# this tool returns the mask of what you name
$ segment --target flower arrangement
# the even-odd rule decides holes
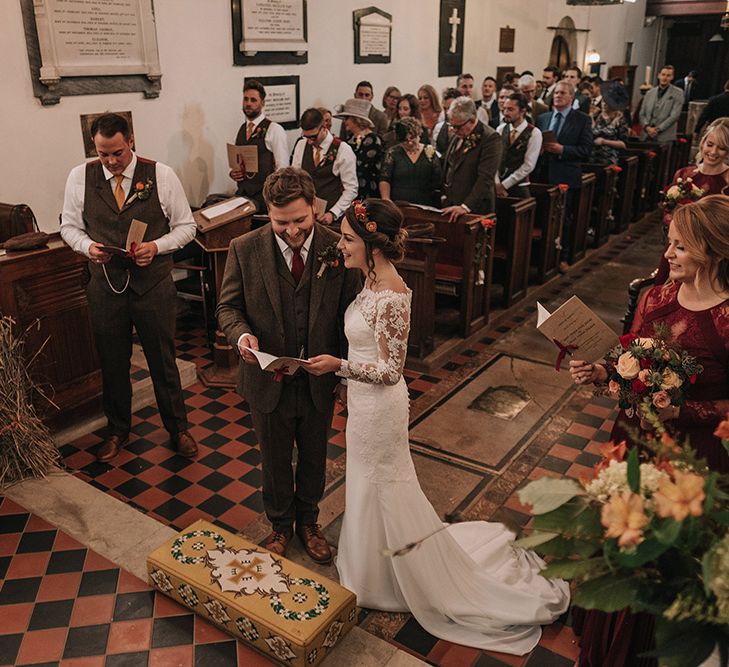
[[[436,154],[436,150],[435,149],[432,145],[429,144],[425,146],[423,150],[426,158],[431,163]]]
[[[154,186],[154,182],[151,178],[147,178],[145,182],[139,181],[134,185],[134,191],[131,197],[126,201],[127,205],[136,199],[143,201],[150,197]]]
[[[657,325],[655,338],[640,338],[633,334],[627,334],[620,337],[620,344],[605,356],[608,363],[608,390],[618,401],[619,405],[630,418],[639,406],[642,413],[659,410],[673,406],[678,407],[683,403],[684,397],[683,387],[687,384],[694,384],[698,375],[704,369],[694,358],[682,350],[666,342],[667,331],[661,325]]]
[[[676,183],[665,187],[661,192],[661,198],[660,205],[664,210],[669,212],[675,210],[678,206],[688,204],[698,200],[705,195],[705,191],[694,184],[693,179],[689,177],[685,179],[678,177]]]
[[[545,478],[528,483],[519,493],[520,502],[532,506],[534,532],[515,543],[515,547],[532,548],[551,559],[542,576],[573,580],[573,602],[582,608],[613,612],[629,607],[632,611],[649,613],[656,617],[656,653],[665,667],[693,667],[701,664],[718,645],[724,666],[729,645],[729,530],[729,476],[710,471],[688,446],[681,446],[667,433],[658,418],[651,417],[656,436],[649,440],[638,440],[643,451],[652,453],[650,459],[640,463],[638,449],[609,443],[601,448],[602,460],[593,470],[593,477],[580,483],[574,480]],[[724,422],[724,434],[729,435],[729,422]]]
[[[342,255],[336,244],[331,244],[317,254],[317,259],[320,264],[316,277],[321,278],[324,274],[327,268],[337,268],[342,260]]]
[[[462,150],[463,154],[465,154],[477,146],[478,146],[482,138],[482,133],[479,129],[477,124],[476,128],[463,140],[462,146]]]

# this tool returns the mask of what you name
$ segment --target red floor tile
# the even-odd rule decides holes
[[[577,643],[577,639],[571,627],[560,625],[562,624],[553,624],[544,628],[540,645],[557,654],[575,661],[579,654],[579,647]]]
[[[231,482],[217,492],[219,495],[228,499],[235,503],[239,503],[256,491],[255,488],[241,481],[236,480]]]
[[[34,603],[22,603],[24,604],[0,605],[0,631],[4,634],[24,633],[27,629],[29,621],[33,611]]]
[[[46,521],[37,515],[31,514],[25,528],[25,532],[44,531],[51,530],[55,530],[56,527]]]
[[[566,472],[565,475],[574,479],[579,480],[584,478],[588,479],[592,479],[594,472],[593,468],[582,465],[574,462]]]
[[[107,654],[122,653],[140,651],[145,651],[150,648],[151,642],[153,618],[114,622],[110,627],[107,648]]]
[[[59,551],[85,548],[85,546],[64,532],[59,530],[56,536],[53,547],[53,551]]]
[[[234,479],[238,479],[252,470],[253,466],[238,460],[232,460],[219,468],[218,471]]]
[[[14,554],[21,538],[21,534],[5,534],[0,536],[0,556],[10,555]]]
[[[55,628],[53,629],[39,630],[27,632],[24,636],[16,661],[17,664],[28,664],[58,661],[62,657],[67,635],[67,628]]]
[[[60,661],[60,667],[104,667],[105,663],[105,656],[91,656],[89,657],[75,658]]]
[[[223,410],[216,415],[221,418],[231,422],[235,422],[245,417],[248,413],[235,406],[231,406]]]
[[[597,429],[593,427],[582,424],[576,423],[572,423],[567,430],[567,434],[568,433],[589,439],[593,438]]]
[[[135,504],[150,510],[158,507],[170,499],[170,494],[167,493],[157,488],[153,487],[134,497]]]
[[[447,651],[437,663],[441,667],[471,667],[476,661],[482,652],[473,648],[459,645],[451,644]]]
[[[549,451],[548,454],[563,460],[574,461],[580,453],[580,450],[575,448],[559,444],[555,444]]]
[[[211,490],[197,484],[193,484],[175,495],[176,498],[181,501],[185,502],[192,506],[196,506],[213,495]],[[208,469],[207,474],[213,472]],[[181,478],[184,475],[180,474]],[[186,471],[181,471],[182,473]]]
[[[70,599],[75,598],[79,589],[81,578],[81,572],[74,572],[72,573],[67,573],[46,575],[42,581],[36,599],[37,602]]]
[[[279,664],[265,657],[260,653],[240,642],[237,642],[238,667],[270,667]]]
[[[238,505],[233,507],[220,516],[219,520],[241,532],[249,523],[250,523],[257,519],[259,515],[258,513],[244,506]]]
[[[89,571],[93,571],[111,569],[118,567],[118,566],[103,556],[91,550],[88,551],[85,563],[85,570]]]
[[[124,570],[120,570],[120,573],[117,588],[117,593],[128,593],[148,590],[150,587],[146,582],[132,574]]]
[[[75,600],[70,623],[72,627],[77,627],[107,623],[112,621],[115,602],[115,595],[111,594],[109,595],[101,595],[80,597]]]
[[[204,620],[200,617],[196,615],[194,625],[194,639],[195,643],[200,644],[225,641],[230,640],[230,636],[219,629],[210,623]]]
[[[10,499],[6,497],[0,497],[2,504],[0,504],[0,515],[6,515],[22,513],[26,513],[27,510]]]
[[[188,646],[180,646],[157,649],[153,649],[150,651],[148,667],[184,667],[194,664],[193,655],[193,648],[191,644]]]
[[[234,440],[243,436],[251,430],[244,426],[234,423],[231,423],[226,425],[217,431],[216,432],[220,435],[227,438]]]
[[[179,603],[163,594],[158,593],[155,595],[154,616],[157,617],[162,617],[177,616],[189,613],[189,609],[179,604]]]
[[[50,556],[50,552],[42,552],[38,553],[16,554],[12,559],[7,573],[6,578],[10,579],[40,576],[44,575]]]

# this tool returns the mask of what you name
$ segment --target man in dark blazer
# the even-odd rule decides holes
[[[723,92],[710,98],[707,104],[702,111],[696,124],[695,131],[696,136],[700,136],[704,126],[710,124],[715,120],[722,117],[729,117],[729,79],[725,82]]]
[[[698,74],[696,70],[692,70],[688,72],[687,76],[677,80],[673,85],[684,91],[684,96],[683,111],[687,111],[689,107],[690,102],[696,99],[700,99],[700,85],[698,79]]]
[[[449,221],[453,222],[463,214],[472,213],[484,214],[493,212],[495,207],[495,175],[499,167],[501,155],[501,144],[500,137],[493,128],[484,125],[478,121],[476,106],[472,99],[465,97],[459,97],[451,105],[448,116],[453,135],[444,159],[443,215],[449,215]]]
[[[569,186],[567,196],[564,227],[561,239],[562,246],[560,268],[563,271],[567,269],[570,256],[571,236],[573,232],[579,190],[581,186],[582,163],[588,159],[591,153],[593,143],[591,118],[586,114],[572,108],[574,97],[574,87],[565,81],[559,81],[555,87],[553,98],[553,110],[537,117],[536,125],[543,133],[549,131],[553,134],[544,137],[543,152],[537,167],[538,177],[536,181],[552,184],[565,184]]]
[[[301,168],[289,167],[277,170],[266,179],[263,192],[271,223],[231,241],[217,309],[218,321],[230,344],[239,350],[244,363],[240,364],[238,391],[248,401],[261,452],[263,477],[263,504],[273,531],[262,544],[282,557],[295,529],[310,557],[318,563],[330,563],[332,554],[318,524],[318,505],[324,490],[328,430],[332,420],[335,392],[342,389],[334,373],[316,377],[299,370],[295,375],[279,377],[261,369],[250,349],[281,356],[308,358],[319,354],[346,355],[346,341],[343,330],[344,312],[361,287],[360,273],[326,261],[322,256],[335,248],[340,236],[314,221],[315,191],[311,176]],[[294,441],[298,450],[295,477],[292,462]]]

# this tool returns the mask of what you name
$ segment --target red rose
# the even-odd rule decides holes
[[[622,168],[620,166],[616,165],[612,165],[612,171],[616,173],[620,173],[622,172]]]
[[[652,361],[649,359],[644,358],[640,360],[640,365],[641,369],[648,369],[652,367]]]
[[[645,391],[646,387],[645,383],[640,380],[636,378],[637,379],[632,380],[631,385],[631,390],[639,394]]]
[[[697,379],[697,374],[691,374],[688,379],[690,384],[694,385]]]
[[[563,193],[568,191],[569,187],[569,185],[565,183],[560,183],[558,186],[559,190]]]
[[[639,337],[634,334],[630,333],[619,337],[620,344],[624,349],[628,349],[633,341]]]
[[[682,137],[678,139],[679,143],[685,144],[688,143],[686,138]]]
[[[138,191],[144,190],[145,186],[142,182],[137,182],[135,186],[135,189]]]
[[[493,218],[485,217],[479,221],[481,225],[484,229],[489,229],[495,227],[497,221]]]
[[[650,151],[646,154],[648,158],[652,160],[653,159],[657,156],[656,152],[652,151]]]

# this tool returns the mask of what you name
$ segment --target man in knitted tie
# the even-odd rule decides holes
[[[129,374],[132,349],[132,326],[136,330],[146,357],[162,421],[177,452],[187,458],[197,455],[197,445],[188,431],[186,412],[175,357],[176,290],[171,276],[173,252],[194,239],[196,226],[181,184],[171,167],[136,156],[132,150],[133,138],[126,119],[116,114],[104,114],[93,122],[91,132],[99,159],[74,168],[68,176],[60,231],[65,242],[75,251],[89,258],[90,279],[87,289],[89,308],[102,374],[104,411],[108,421],[108,434],[96,453],[99,462],[112,460],[128,440],[131,427],[131,383]],[[131,258],[113,256],[102,249],[103,245],[125,247],[128,230],[134,218],[147,224],[144,240],[135,250]]]

